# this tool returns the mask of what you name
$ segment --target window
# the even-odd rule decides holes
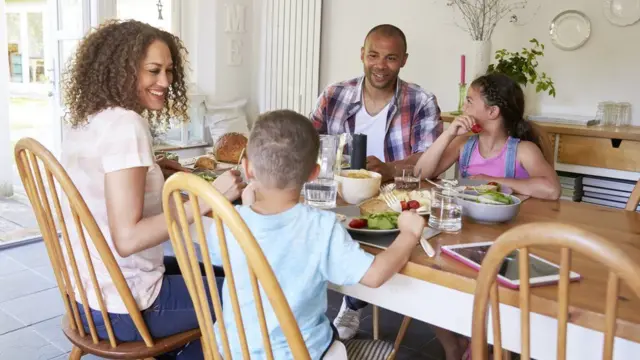
[[[164,30],[175,33],[178,24],[174,24],[173,3],[174,0],[117,0],[116,5],[117,19],[132,19],[144,22]]]

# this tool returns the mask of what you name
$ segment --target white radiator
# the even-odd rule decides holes
[[[314,108],[319,91],[320,37],[322,6],[322,0],[266,0],[263,4],[262,45],[260,60],[261,64],[260,105],[260,112],[278,109],[290,109],[308,116]]]

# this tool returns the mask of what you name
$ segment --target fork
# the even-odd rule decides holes
[[[389,191],[390,192],[383,192],[382,195],[383,199],[389,208],[396,212],[401,213],[402,211],[402,207],[400,201],[394,193]],[[428,242],[424,236],[421,236],[420,240],[420,244],[423,249],[428,257],[435,257],[435,251],[431,245]]]

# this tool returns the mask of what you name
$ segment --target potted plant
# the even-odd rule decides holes
[[[488,66],[487,73],[499,72],[507,75],[520,84],[526,86],[529,84],[535,85],[536,93],[542,92],[546,92],[551,96],[556,97],[556,91],[553,80],[544,72],[537,73],[538,62],[537,58],[544,56],[544,44],[540,43],[537,39],[534,38],[528,41],[534,45],[529,49],[523,48],[521,52],[510,52],[505,49],[496,50],[495,56],[496,64],[491,64]]]

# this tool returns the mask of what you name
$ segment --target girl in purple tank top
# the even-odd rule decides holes
[[[468,90],[466,100],[463,108],[464,114],[456,118],[445,131],[420,158],[416,165],[416,169],[421,169],[423,178],[435,178],[448,169],[454,163],[458,162],[461,177],[491,181],[510,187],[517,193],[539,198],[554,200],[559,198],[561,190],[559,180],[554,169],[544,158],[537,138],[534,134],[530,123],[524,119],[524,95],[520,86],[508,76],[502,74],[495,73],[482,76],[473,81]],[[469,132],[475,133],[468,137]]]

